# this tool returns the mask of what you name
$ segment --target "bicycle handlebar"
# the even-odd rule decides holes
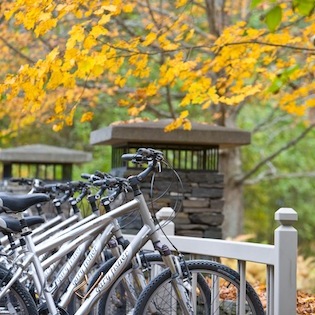
[[[22,177],[18,178],[10,178],[9,181],[13,183],[18,183],[20,185],[26,185],[30,186],[34,184],[34,179],[32,178],[25,178]],[[40,179],[39,181],[41,181]]]
[[[163,159],[163,153],[160,151],[150,148],[139,148],[135,154],[124,154],[122,155],[122,159],[126,161],[131,161],[136,164],[148,163],[148,167],[141,172],[137,175],[131,176],[128,179],[129,182],[131,186],[135,186],[144,181],[144,180],[151,172],[155,171],[156,167],[156,166],[160,166],[160,163]]]
[[[122,160],[127,161],[131,161],[136,164],[139,164],[145,162],[155,161],[157,162],[162,160],[163,158],[163,153],[160,151],[150,148],[139,148],[135,154],[123,154],[122,156]]]

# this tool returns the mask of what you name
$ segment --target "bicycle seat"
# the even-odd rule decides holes
[[[5,193],[0,193],[0,210],[1,210],[8,213],[13,212],[13,213],[22,212],[26,210],[28,208],[39,203],[46,202],[50,200],[50,198],[48,195],[41,193],[31,194],[17,195]]]
[[[13,233],[22,231],[20,222],[18,219],[6,216],[0,216],[0,231],[7,233],[10,232],[14,232]],[[29,217],[25,217],[25,220],[28,227],[32,227],[33,225],[40,224],[45,222],[44,218],[43,218],[39,216],[31,216]]]

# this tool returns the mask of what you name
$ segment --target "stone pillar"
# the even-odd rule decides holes
[[[153,148],[162,151],[166,159],[179,174],[183,183],[184,191],[179,191],[180,186],[170,185],[174,179],[169,169],[157,175],[157,179],[153,192],[157,192],[153,198],[157,197],[158,193],[162,193],[160,197],[154,201],[154,213],[163,207],[172,207],[177,213],[174,219],[176,234],[190,236],[216,238],[222,238],[221,226],[223,221],[223,191],[224,187],[223,176],[219,171],[219,149],[239,147],[250,143],[250,133],[234,128],[228,128],[220,126],[213,126],[202,123],[192,123],[192,129],[188,131],[180,128],[171,132],[165,132],[165,127],[170,124],[172,120],[124,122],[93,131],[90,138],[90,143],[94,145],[112,145],[112,166],[114,175],[127,177],[128,173],[138,171],[132,163],[122,163],[120,158],[123,153],[135,153],[139,147]],[[138,228],[136,216],[127,218],[130,224],[125,229],[131,233],[136,233]],[[151,183],[147,182],[141,185],[146,198],[150,202]]]
[[[170,170],[164,170],[156,176],[156,180],[154,184],[153,208],[149,206],[150,210],[153,210],[154,214],[164,207],[171,207],[176,211],[174,221],[175,225],[175,234],[178,235],[199,237],[212,238],[222,238],[223,209],[224,202],[223,198],[224,180],[223,174],[215,172],[199,171],[179,171],[178,174],[181,179],[183,185],[184,191],[181,191],[181,187],[175,183],[176,179]],[[122,225],[126,225],[125,231],[132,234],[136,233],[141,226],[141,222],[136,213],[135,215],[127,216],[121,221]],[[140,186],[149,205],[151,200],[150,196],[151,184],[149,179]],[[138,172],[128,170],[123,174],[116,174],[112,172],[115,175],[127,177]],[[164,197],[159,197],[162,193]],[[174,184],[170,185],[171,181]]]

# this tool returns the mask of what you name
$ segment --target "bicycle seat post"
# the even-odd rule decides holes
[[[19,212],[18,211],[17,216],[20,222],[21,228],[21,232],[22,230],[21,236],[25,236],[31,234],[32,232],[32,231],[28,226],[26,220],[25,220],[23,212]]]

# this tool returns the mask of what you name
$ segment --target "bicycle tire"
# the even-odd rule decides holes
[[[0,314],[3,315],[7,314],[14,315],[37,315],[38,313],[35,302],[31,295],[28,291],[19,281],[15,281],[5,295],[0,300]],[[1,264],[0,273],[0,282],[1,288],[6,285],[12,278],[12,273],[5,267]]]
[[[103,296],[98,302],[96,314],[99,315],[108,315],[106,314],[121,315],[132,314],[134,308],[137,300],[143,288],[133,287],[134,291],[132,292],[134,298],[130,302],[130,298],[126,292],[122,283],[123,279],[129,278],[129,281],[132,282],[132,277],[130,278],[130,274],[132,274],[133,268],[130,264],[113,284],[111,287]],[[165,268],[162,258],[159,254],[149,253],[144,254],[146,255],[141,255],[141,262],[145,269],[142,272],[145,278],[146,284],[158,274]],[[207,293],[208,288],[207,284],[203,279],[198,277],[198,283],[201,288],[202,292],[206,291]],[[114,258],[109,264],[108,262],[105,269],[103,266],[103,272],[106,273],[116,260]],[[148,270],[152,270],[149,275]],[[206,297],[207,295],[205,292],[204,294]],[[210,296],[210,293],[207,294]]]
[[[134,269],[130,263],[122,273],[118,279],[114,282],[109,290],[103,294],[102,298],[98,302],[91,313],[97,314],[101,315],[101,314],[105,315],[109,314],[114,315],[125,315],[133,309],[136,301],[135,300],[133,304],[128,297],[123,287],[122,282],[123,279],[128,279],[131,273]],[[140,255],[141,263],[145,270],[141,270],[147,282],[149,282],[152,278],[156,276],[157,272],[158,271],[152,272],[152,269],[158,266],[164,268],[164,264],[162,258],[159,254],[155,253],[141,253]],[[87,290],[88,291],[93,287],[99,278],[102,273],[106,274],[115,262],[117,258],[113,257],[103,264],[91,278]],[[132,293],[137,299],[140,294],[142,289],[135,287],[133,287],[134,291]],[[119,296],[119,299],[116,297]]]
[[[195,310],[195,314],[199,315],[208,314],[213,314],[228,315],[237,314],[237,294],[240,284],[239,274],[228,267],[212,261],[202,260],[194,260],[185,262],[190,275],[202,275],[209,285],[210,293],[210,305],[206,304],[209,299],[201,301],[201,307],[196,306]],[[170,271],[167,269],[150,282],[140,295],[134,310],[134,315],[153,314],[159,315],[174,314],[182,314],[177,299],[171,286],[172,275]],[[246,297],[245,314],[256,315],[264,315],[265,313],[261,302],[257,294],[250,284],[246,282]],[[150,306],[154,305],[155,312],[150,312]],[[181,264],[183,272],[185,271],[185,265]],[[197,295],[197,304],[200,298]],[[197,289],[191,291],[199,292]]]

